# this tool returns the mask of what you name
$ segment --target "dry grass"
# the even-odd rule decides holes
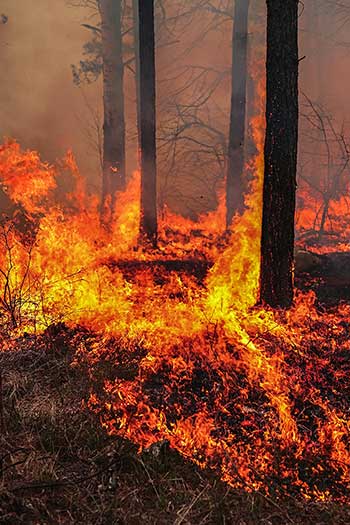
[[[172,525],[249,525],[253,524],[282,525],[290,523],[303,525],[350,524],[350,508],[345,506],[309,504],[292,499],[274,501],[261,495],[237,492],[218,480],[212,473],[202,471],[163,444],[157,457],[151,452],[138,455],[135,446],[125,440],[107,437],[95,416],[82,407],[81,400],[88,397],[90,389],[89,379],[83,371],[71,366],[74,353],[73,332],[63,329],[36,338],[26,337],[17,341],[16,350],[0,353],[0,365],[3,381],[2,393],[4,424],[1,435],[0,523],[15,525],[20,524]]]

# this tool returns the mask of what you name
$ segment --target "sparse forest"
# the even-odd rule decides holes
[[[4,78],[0,88],[0,524],[192,525],[241,524],[349,525],[350,521],[350,101],[347,87],[350,80],[350,0],[63,0],[18,2],[4,0],[0,17],[0,60]]]

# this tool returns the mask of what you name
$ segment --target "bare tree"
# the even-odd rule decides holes
[[[122,11],[122,0],[99,0],[98,5],[101,18],[103,73],[104,125],[103,126],[104,137],[103,146],[103,170],[102,193],[102,204],[104,208],[109,200],[113,210],[117,191],[125,189],[125,128],[124,105],[124,91],[123,87],[124,71],[122,43],[122,29],[121,25]]]
[[[20,242],[18,233],[15,223],[9,220],[0,223],[0,245],[5,256],[0,269],[0,281],[2,293],[0,295],[0,313],[1,323],[6,325],[10,329],[14,329],[22,325],[23,311],[29,308],[32,314],[38,308],[34,298],[37,287],[37,281],[31,272],[31,266],[32,252],[34,245],[33,239]],[[23,268],[18,266],[18,257],[15,256],[16,250],[21,250]]]
[[[139,52],[138,54],[139,46],[139,25],[138,4],[138,0],[132,0],[133,26],[134,55],[135,57],[135,84],[137,113],[136,114],[136,122],[138,141],[138,148],[140,145],[140,83],[140,71]]]
[[[349,183],[350,148],[345,135],[344,123],[339,127],[330,114],[321,103],[312,101],[307,95],[303,94],[304,101],[301,114],[303,126],[303,156],[306,164],[299,175],[301,185],[306,185],[309,194],[316,196],[317,204],[312,231],[304,231],[302,235],[311,238],[316,236],[318,242],[322,240],[326,232],[326,224],[329,218],[333,202],[341,197],[347,196]],[[307,163],[311,162],[312,170],[307,170]]]
[[[159,91],[158,102],[159,123],[158,134],[158,166],[159,178],[158,189],[160,206],[167,204],[195,219],[204,211],[212,210],[217,206],[219,193],[222,193],[227,166],[227,130],[229,126],[229,99],[226,85],[231,77],[231,68],[223,58],[214,62],[202,50],[207,50],[211,54],[210,43],[215,35],[223,39],[230,33],[233,16],[233,0],[196,0],[190,3],[186,0],[165,1],[162,2],[164,8],[163,19],[159,8],[156,12],[159,29],[157,33],[160,66],[158,80]],[[227,44],[225,52],[230,50]]]
[[[266,111],[265,166],[263,196],[263,209],[261,249],[260,300],[273,307],[290,307],[293,300],[293,268],[294,234],[298,129],[298,0],[267,0],[267,98]]]
[[[244,185],[243,181],[244,163],[245,130],[246,112],[247,61],[248,23],[249,0],[235,0],[234,21],[232,43],[232,77],[231,100],[230,125],[228,151],[228,167],[226,181],[226,228],[230,227],[235,212],[242,212],[244,205]]]
[[[139,50],[140,84],[140,138],[141,160],[141,202],[140,235],[142,240],[156,247],[157,241],[157,187],[156,164],[156,91],[155,56],[154,11],[154,4],[153,0],[139,0]]]

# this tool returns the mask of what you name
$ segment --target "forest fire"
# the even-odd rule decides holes
[[[346,188],[343,194],[331,203],[329,209],[327,209],[325,225],[320,231],[324,203],[320,197],[312,192],[307,188],[301,188],[299,194],[301,203],[297,215],[297,226],[299,233],[299,243],[318,253],[348,252],[350,248],[349,239],[350,239],[349,222],[349,201],[347,195],[348,189]]]
[[[197,225],[175,216],[163,218],[160,237],[167,241],[170,219],[177,231],[171,233],[172,246],[147,252],[137,250],[139,204],[137,175],[131,180],[127,189],[118,199],[119,207],[112,232],[100,225],[97,199],[87,196],[73,158],[70,154],[57,169],[42,163],[36,153],[22,151],[14,141],[1,146],[0,157],[2,183],[11,199],[19,205],[31,224],[30,235],[20,234],[20,218],[2,224],[1,277],[1,300],[3,324],[11,338],[3,334],[3,345],[16,344],[16,337],[24,333],[39,333],[56,323],[78,328],[75,337],[77,366],[87,366],[92,378],[102,362],[108,362],[111,372],[105,377],[102,388],[90,395],[89,407],[101,415],[101,422],[109,432],[124,436],[146,448],[165,440],[184,455],[202,466],[211,466],[233,486],[276,493],[302,493],[305,497],[320,499],[344,499],[349,486],[350,462],[349,437],[349,405],[343,395],[347,387],[350,308],[345,305],[321,315],[315,307],[313,294],[299,292],[295,305],[289,312],[279,313],[256,306],[259,276],[263,127],[261,117],[254,119],[253,128],[258,154],[250,169],[254,174],[244,216],[235,218],[232,236],[221,249],[207,241],[211,236],[218,237],[217,222],[207,218]],[[55,191],[60,172],[69,169],[77,185],[61,206],[54,204]],[[201,259],[209,265],[199,269]],[[202,237],[192,233],[200,229]]]
[[[190,467],[189,478],[200,471],[236,497],[261,497],[276,510],[292,499],[296,508],[341,509],[349,516],[350,467],[350,200],[350,150],[345,127],[312,78],[305,94],[299,85],[299,35],[300,3],[295,0],[268,0],[252,10],[249,0],[222,2],[173,2],[94,0],[77,4],[87,10],[82,56],[80,41],[69,79],[83,98],[90,119],[89,148],[95,147],[94,165],[86,167],[65,126],[59,122],[60,155],[53,156],[46,127],[43,143],[9,131],[0,148],[0,514],[6,510],[9,524],[19,517],[46,523],[155,523],[153,504],[148,522],[141,511],[119,519],[120,509],[129,506],[130,494],[139,505],[139,486],[118,494],[124,466],[123,443],[133,447],[132,463],[139,462],[165,515],[158,523],[237,523],[231,514],[209,512],[199,520],[189,513],[212,484],[196,485],[187,508],[161,496],[146,465],[171,454]],[[72,513],[77,487],[85,483],[86,502]],[[308,21],[304,45],[312,52],[317,41]],[[98,96],[92,104],[84,89],[99,80]],[[311,0],[306,13],[309,18],[320,8]],[[57,507],[49,493],[55,498],[61,489],[62,500]],[[55,442],[55,431],[64,421],[64,429]],[[246,523],[256,523],[249,506]],[[160,480],[175,478],[168,470]],[[20,377],[29,362],[30,375]]]

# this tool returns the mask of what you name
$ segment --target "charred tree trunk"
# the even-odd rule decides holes
[[[267,98],[266,113],[265,166],[263,194],[263,209],[261,255],[261,271],[260,294],[261,301],[273,307],[290,307],[293,300],[293,258],[297,155],[298,125],[298,0],[267,0]]]
[[[139,21],[138,4],[138,0],[132,0],[134,27],[133,31],[135,54],[135,80],[136,102],[136,108],[137,112],[136,117],[137,132],[138,142],[138,161],[139,159],[140,137],[140,73],[139,50]]]
[[[104,119],[103,130],[104,134],[103,151],[102,211],[113,211],[117,191],[125,189],[126,180],[125,173],[125,127],[124,104],[124,92],[123,87],[124,73],[122,43],[122,31],[121,22],[122,4],[121,0],[99,0],[99,9],[101,17],[102,42]]]
[[[305,79],[303,89],[311,99],[320,103],[324,102],[325,95],[326,79],[325,71],[328,71],[327,65],[327,57],[328,51],[324,44],[324,35],[325,29],[323,21],[322,11],[319,0],[308,0],[305,6],[305,27],[303,40],[305,48],[306,59],[303,63],[303,71],[300,77]]]
[[[301,76],[301,77],[306,79],[303,89],[306,93],[306,88],[309,96],[313,100],[319,100],[319,90],[320,86],[318,81],[320,80],[318,74],[320,58],[319,55],[319,44],[320,46],[318,31],[319,29],[318,8],[314,0],[309,0],[305,8],[305,24],[304,37],[306,58]]]
[[[140,76],[140,138],[141,160],[141,206],[140,229],[140,236],[142,240],[155,246],[157,242],[157,202],[156,157],[156,97],[155,74],[155,44],[154,21],[154,4],[153,0],[139,0],[139,54]]]
[[[249,0],[235,0],[234,18],[234,22],[232,42],[232,82],[231,105],[230,124],[228,154],[228,166],[226,182],[226,227],[229,228],[231,224],[233,216],[237,211],[241,213],[244,207],[244,186],[243,182],[244,158],[246,107],[247,63],[248,23]]]

